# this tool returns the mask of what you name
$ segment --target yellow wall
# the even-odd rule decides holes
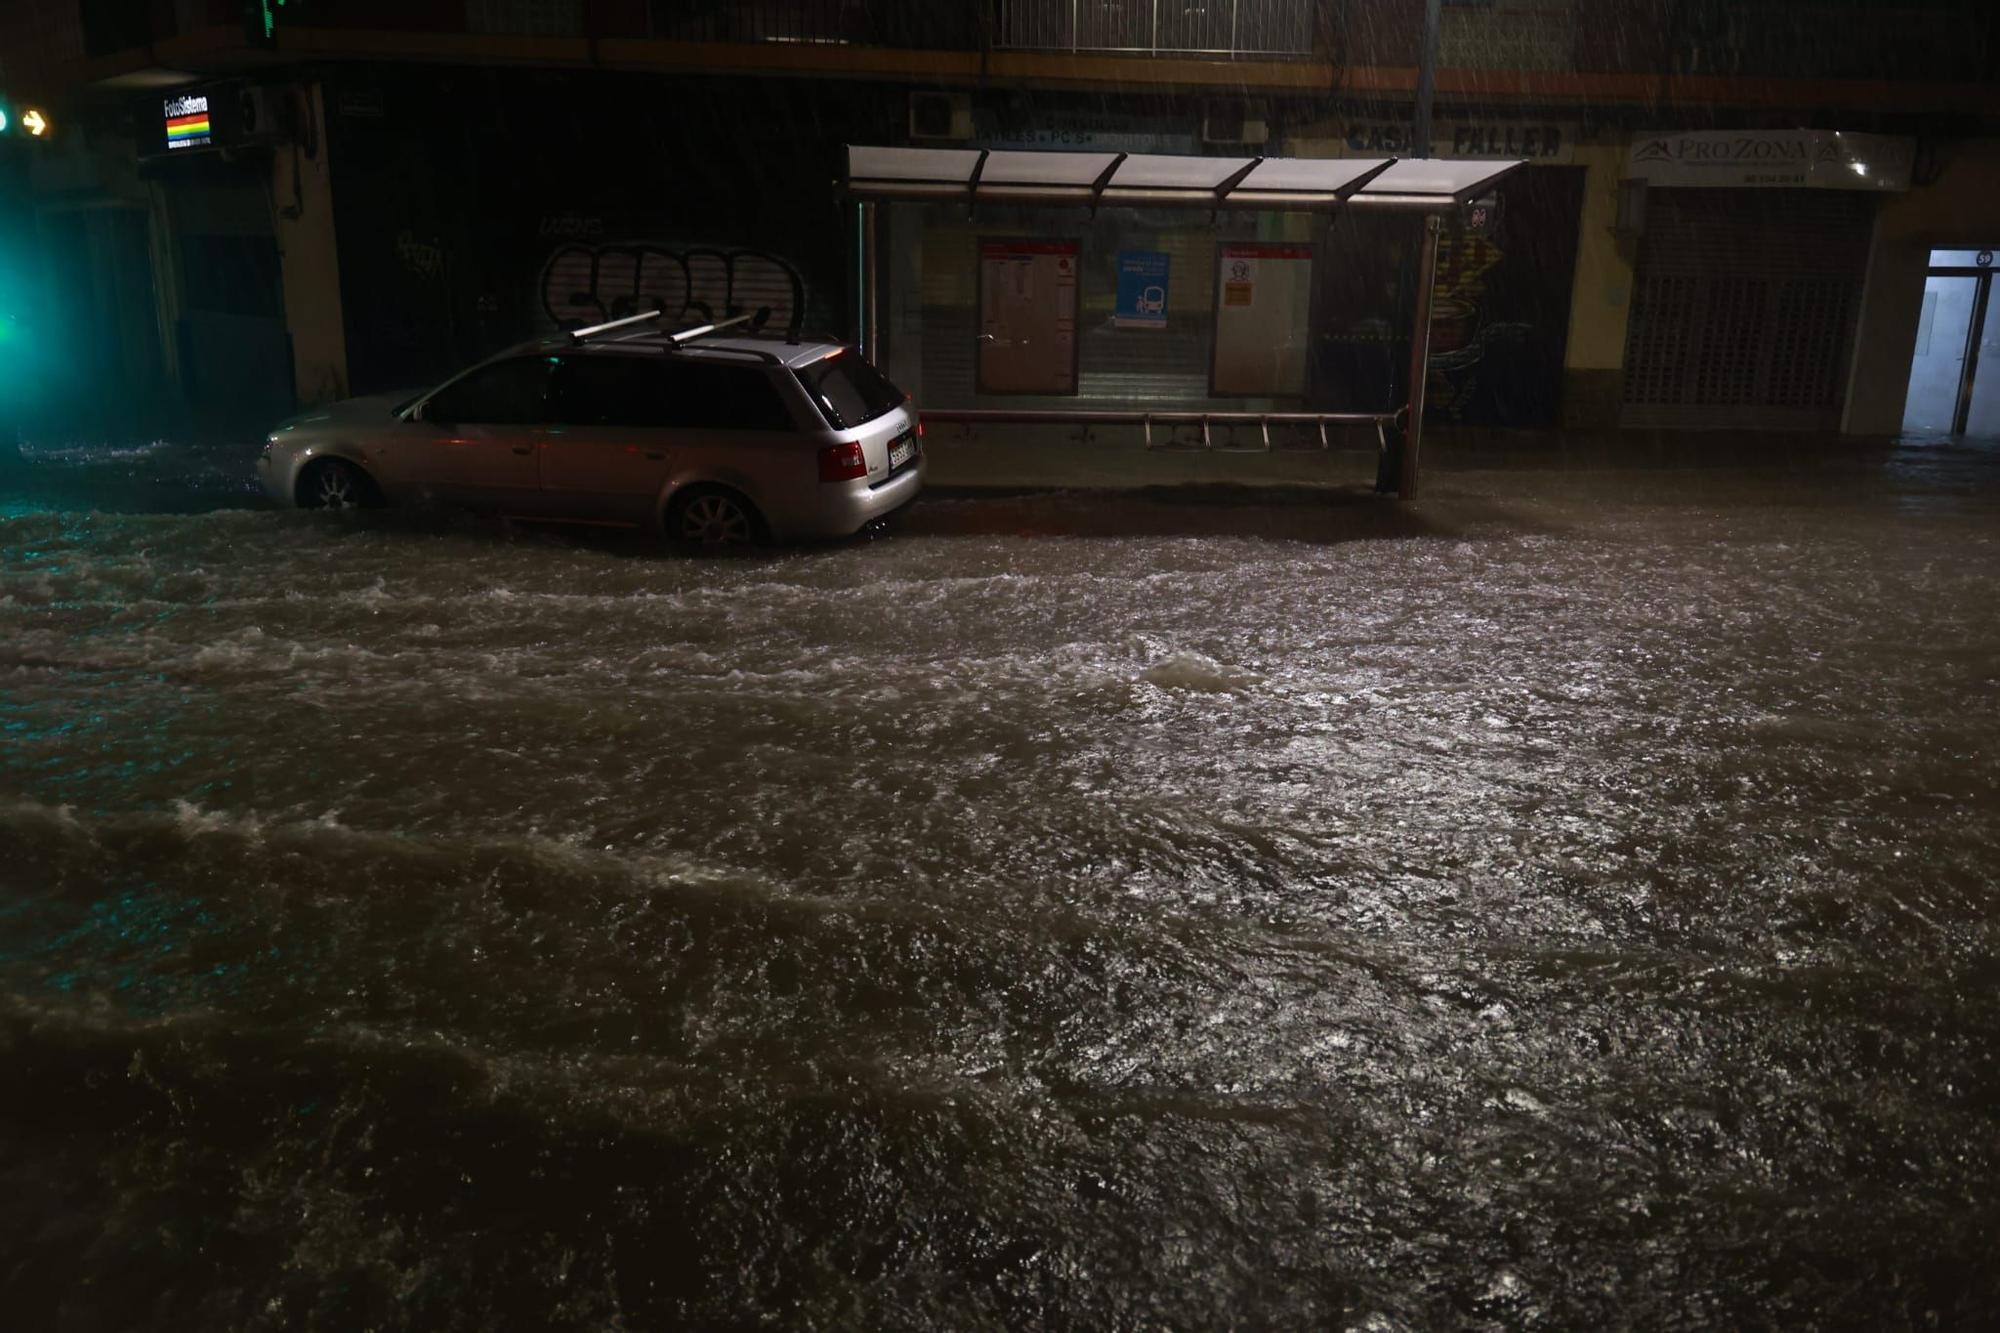
[[[347,396],[348,374],[331,185],[324,134],[324,103],[320,85],[299,85],[292,93],[312,125],[300,135],[314,151],[283,149],[273,154],[271,187],[275,213],[275,234],[280,256],[286,320],[293,344],[296,388],[301,405],[316,404]]]
[[[1624,176],[1627,148],[1620,146],[1579,146],[1575,151],[1576,164],[1586,167],[1586,173],[1565,365],[1568,370],[1616,370],[1622,367],[1634,271],[1635,243],[1614,236],[1620,177]]]

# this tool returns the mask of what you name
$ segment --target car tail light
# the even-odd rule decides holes
[[[858,441],[823,447],[818,453],[819,469],[819,480],[823,483],[846,481],[865,477],[868,470],[862,447]]]

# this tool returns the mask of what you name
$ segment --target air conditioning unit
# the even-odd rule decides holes
[[[1261,146],[1269,139],[1268,112],[1265,102],[1228,99],[1212,99],[1204,102],[1201,139],[1207,144]]]
[[[296,113],[288,88],[243,84],[234,90],[233,108],[234,113],[230,136],[231,145],[273,144],[290,140],[295,128]]]
[[[968,140],[974,134],[971,97],[965,93],[913,92],[909,96],[909,137],[913,140]]]

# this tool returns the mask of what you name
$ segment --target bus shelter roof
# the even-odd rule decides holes
[[[845,186],[857,198],[979,203],[1311,211],[1358,205],[1443,213],[1480,196],[1524,162],[1453,159],[1228,157],[1128,153],[863,146],[848,145]]]

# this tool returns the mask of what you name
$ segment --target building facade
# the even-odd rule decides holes
[[[1066,0],[736,0],[22,0],[0,22],[0,95],[51,106],[59,131],[44,142],[5,144],[16,311],[62,351],[35,383],[41,411],[119,428],[254,428],[298,404],[421,383],[524,335],[627,313],[639,299],[674,299],[692,313],[761,306],[819,329],[856,334],[856,220],[838,181],[843,143],[1292,157],[1408,155],[1419,57],[1422,0],[1230,0],[1197,8]],[[1725,428],[1889,434],[1939,420],[1932,397],[1980,404],[1985,282],[1971,269],[2000,241],[2000,123],[1995,18],[1986,4],[1492,0],[1444,6],[1433,152],[1528,163],[1500,187],[1484,224],[1445,236],[1432,311],[1431,421],[1472,427]],[[1378,408],[1396,399],[1409,336],[1411,220],[1389,217],[1049,216],[901,204],[885,210],[894,300],[877,348],[891,371],[936,407],[1046,401]],[[1002,257],[1041,244],[1075,255],[1073,376],[1002,383],[981,372],[984,277]],[[1297,328],[1279,373],[1240,382],[1225,368],[1234,264],[1297,274],[1285,311]],[[1985,421],[1955,410],[1946,429]]]

